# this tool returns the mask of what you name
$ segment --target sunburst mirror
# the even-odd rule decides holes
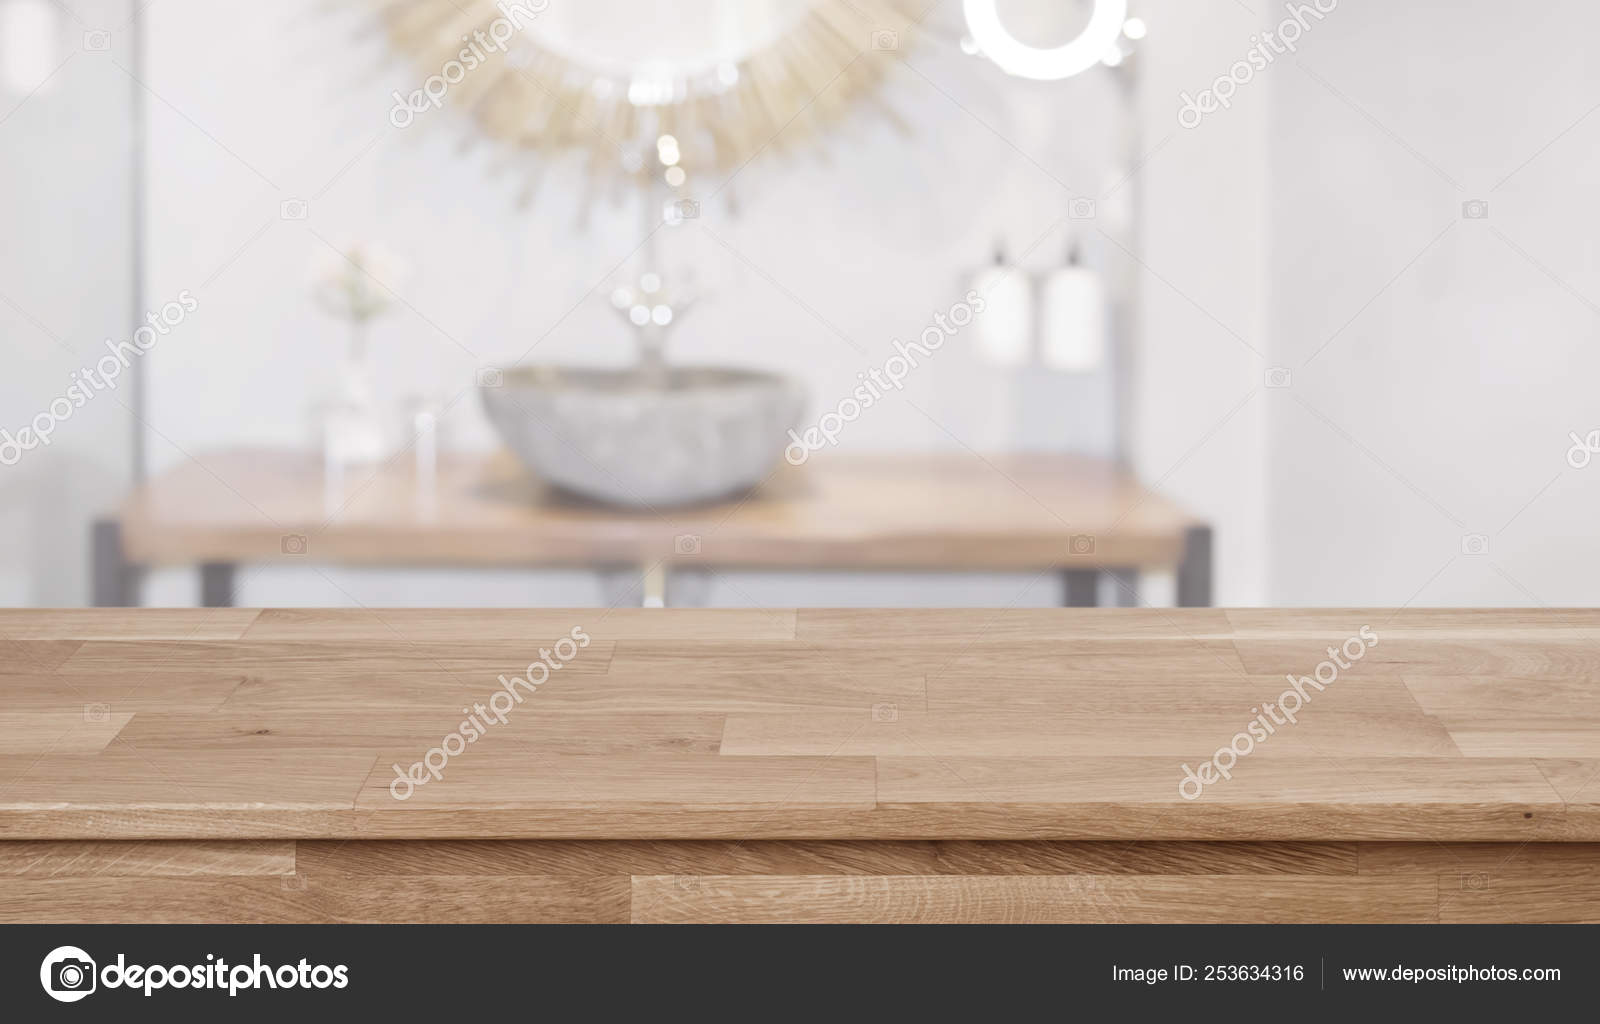
[[[913,0],[603,0],[364,0],[374,5],[393,44],[416,61],[420,87],[409,95],[397,92],[393,122],[404,124],[446,105],[468,114],[491,139],[547,155],[574,150],[588,153],[592,181],[611,175],[640,183],[655,181],[676,192],[689,186],[689,176],[725,175],[768,147],[780,150],[801,144],[817,130],[875,92],[892,52],[907,42],[906,26],[914,19]]]

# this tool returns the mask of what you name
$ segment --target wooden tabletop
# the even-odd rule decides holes
[[[624,511],[553,496],[508,456],[454,456],[440,463],[434,500],[421,498],[412,466],[405,459],[372,471],[352,471],[340,498],[329,503],[320,462],[309,454],[247,450],[200,455],[157,477],[131,496],[119,512],[123,547],[132,563],[148,565],[301,561],[331,563],[493,565],[637,565],[665,561],[709,566],[982,569],[1174,567],[1180,560],[1192,517],[1103,460],[1063,455],[979,456],[974,454],[850,457],[824,453],[798,469],[783,463],[762,487],[744,498],[710,506]]]
[[[905,838],[1599,840],[1600,823],[1600,611],[846,610],[150,610],[0,611],[0,838]],[[1290,676],[1315,675],[1334,647],[1349,664],[1235,765],[1191,800],[1179,784],[1259,719],[1267,700],[1288,712]],[[562,663],[540,687],[469,741],[462,720],[543,654]],[[395,773],[455,745],[439,774],[406,794]]]

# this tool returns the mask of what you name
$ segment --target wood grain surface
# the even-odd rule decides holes
[[[1072,455],[957,455],[831,456],[799,468],[782,464],[751,494],[720,504],[683,509],[615,510],[562,498],[539,486],[511,456],[450,455],[441,461],[433,503],[421,503],[409,462],[355,474],[337,518],[328,516],[321,462],[309,453],[242,450],[199,455],[155,478],[131,496],[120,511],[122,538],[130,558],[142,564],[248,563],[648,565],[662,560],[709,566],[991,569],[1173,567],[1179,562],[1192,517],[1106,460]],[[690,550],[677,540],[686,534],[699,540]],[[299,540],[286,551],[285,535]]]
[[[0,843],[0,923],[427,923],[829,923],[1267,923],[1600,922],[1600,846],[1590,844],[824,841],[112,841]]]
[[[495,610],[202,610],[0,611],[0,920],[1009,921],[1600,921],[1600,627],[1600,615],[1581,611],[1192,610],[852,611]],[[1180,794],[1181,765],[1199,766],[1364,625],[1381,639],[1195,800]],[[496,702],[505,715],[429,770],[410,768]],[[563,663],[520,703],[493,696],[544,652]],[[429,781],[397,788],[395,765]],[[557,645],[578,627],[587,646]]]
[[[4,611],[0,627],[0,837],[38,839],[944,839],[1584,841],[1600,837],[1600,641],[1600,616],[1571,611],[881,610],[361,610]],[[1205,763],[1364,626],[1379,639],[1283,723],[1195,800],[1180,792],[1184,766]],[[543,658],[561,663],[532,691],[503,687]],[[428,781],[398,785],[395,765]],[[465,720],[483,723],[470,745]]]

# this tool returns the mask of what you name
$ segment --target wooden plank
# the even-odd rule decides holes
[[[155,878],[0,878],[0,923],[268,923],[622,923],[628,920],[630,889],[627,877],[546,878],[530,876],[367,879],[357,888],[340,879],[288,876],[281,879]]]
[[[255,609],[223,608],[97,608],[93,609],[0,609],[0,636],[15,638],[47,638],[76,640],[235,640],[242,636],[259,614]]]
[[[836,874],[913,875],[1165,874],[1170,875],[1354,875],[1357,863],[1357,843],[873,841],[541,840],[415,840],[411,841],[298,842],[296,855],[300,873],[359,876],[466,875],[813,875]]]
[[[495,719],[474,745],[531,748],[546,754],[718,753],[724,716],[706,713],[569,712],[541,704],[537,696],[500,722]],[[262,755],[335,748],[351,742],[351,710],[256,710],[242,704],[205,714],[140,714],[119,735],[119,742],[140,750],[208,752],[213,751],[254,752]],[[461,706],[441,699],[430,709],[363,708],[359,741],[365,746],[425,751],[459,729],[464,719]]]
[[[1183,675],[1234,673],[1236,669],[1231,647],[1218,649],[1190,639],[1085,639],[1010,643],[990,640],[904,641],[887,636],[874,641],[838,641],[825,644],[754,642],[620,642],[613,659],[612,670],[617,673],[690,673],[702,678],[727,673],[777,672],[814,675],[820,669],[840,675],[926,675],[932,678],[968,678],[993,672],[999,665],[1007,675],[1055,680],[1064,678],[1147,679],[1162,672]]]
[[[1227,842],[1030,842],[953,840],[934,843],[939,874],[1068,875],[1348,875],[1356,873],[1358,844],[1310,842],[1273,843]]]
[[[928,609],[909,614],[903,609],[817,609],[799,609],[795,637],[802,642],[816,644],[855,641],[877,642],[888,636],[902,642],[943,642],[982,639],[992,642],[1031,642],[1040,640],[1228,638],[1232,632],[1226,611],[1213,608],[1151,609],[1101,609],[1091,616],[1062,616],[1058,609]]]
[[[1346,878],[1279,876],[985,876],[828,876],[708,876],[695,879],[666,876],[640,876],[633,881],[632,920],[641,923],[988,923],[1426,923],[1438,920],[1438,896],[1435,878],[1389,876]]]
[[[423,515],[415,502],[415,481],[404,466],[384,466],[359,474],[336,522],[326,521],[321,462],[306,453],[238,450],[187,460],[137,490],[121,509],[122,537],[130,557],[141,564],[286,563],[509,565],[515,564],[638,565],[679,558],[677,537],[691,534],[701,540],[690,560],[699,565],[985,569],[1177,565],[1191,517],[1105,459],[1049,454],[979,457],[967,453],[879,456],[831,456],[799,468],[782,465],[756,492],[713,505],[661,510],[610,509],[563,500],[537,484],[509,457],[460,454],[442,458],[437,475],[437,515]],[[285,554],[283,537],[297,534],[306,537],[305,553]],[[1071,542],[1079,533],[1095,536],[1093,551],[1083,554]]]
[[[425,754],[414,748],[384,751],[357,803],[362,816],[358,833],[364,837],[425,838],[636,838],[817,837],[850,836],[874,806],[874,764],[871,758],[745,758],[710,755],[626,755],[590,757],[474,749],[444,766],[441,779],[417,786],[408,796],[396,799],[394,764],[405,770]]]
[[[1539,924],[1551,923],[1590,924],[1600,923],[1600,875],[1588,874],[1573,876],[1539,874],[1533,875],[1497,873],[1459,879],[1455,876],[1440,876],[1440,920],[1444,923],[1462,924],[1481,923],[1516,923]]]
[[[1475,719],[1492,721],[1504,718],[1519,718],[1540,714],[1542,708],[1552,714],[1569,714],[1578,722],[1591,720],[1590,706],[1600,690],[1600,681],[1578,677],[1555,679],[1533,679],[1497,674],[1474,677],[1459,675],[1421,675],[1413,673],[1403,676],[1405,685],[1421,708],[1431,714],[1452,716],[1459,720]]]
[[[64,639],[44,637],[15,638],[0,631],[0,678],[22,676],[26,677],[55,672],[79,649],[83,641],[75,639]],[[8,685],[11,679],[5,678]]]
[[[1545,842],[1517,843],[1366,843],[1358,844],[1359,872],[1366,874],[1395,873],[1437,873],[1441,875],[1494,875],[1505,872],[1520,874],[1600,874],[1600,844]]]
[[[498,674],[519,674],[565,634],[521,639],[487,639],[481,642],[412,642],[401,634],[379,630],[360,641],[85,641],[59,668],[66,673],[110,671],[125,672],[210,671],[256,673],[275,671],[307,675],[322,680],[422,671],[493,680]],[[593,641],[562,662],[561,674],[604,675],[612,655],[611,643]]]
[[[1574,708],[1563,713],[1508,713],[1501,715],[1445,712],[1436,717],[1464,755],[1472,757],[1527,757],[1557,759],[1600,759],[1600,719],[1586,715],[1586,709]]]
[[[248,677],[244,673],[195,671],[169,672],[151,670],[139,672],[41,673],[0,676],[0,696],[8,712],[51,712],[83,714],[87,705],[103,705],[109,713],[156,711],[206,711],[221,705]]]
[[[1379,635],[1396,637],[1459,636],[1464,638],[1497,636],[1528,637],[1542,636],[1580,638],[1586,635],[1600,643],[1600,609],[1502,608],[1432,608],[1410,607],[1399,609],[1367,608],[1260,608],[1226,609],[1225,615],[1236,638],[1298,636],[1324,638],[1325,643],[1341,642],[1363,623],[1371,626]]]
[[[296,848],[292,841],[126,841],[84,842],[62,841],[0,842],[0,877],[55,878],[88,878],[107,877],[134,878],[228,876],[254,877],[294,875],[296,868]]]
[[[1489,676],[1558,681],[1577,679],[1600,680],[1600,642],[1587,636],[1487,637],[1464,632],[1405,636],[1385,635],[1380,631],[1378,645],[1367,649],[1351,670],[1411,676]],[[1309,676],[1320,662],[1330,659],[1326,649],[1356,635],[1354,629],[1339,638],[1236,637],[1234,643],[1248,672],[1255,674],[1286,673]]]
[[[606,642],[625,640],[791,640],[797,634],[795,610],[737,609],[674,609],[671,616],[663,616],[658,609],[525,609],[473,608],[469,609],[357,608],[349,609],[264,609],[245,633],[250,641],[362,641],[393,632],[414,643],[475,643],[487,638],[545,645],[580,625],[595,639]]]
[[[403,842],[299,842],[297,856],[301,871],[311,875],[335,874],[352,876],[485,875],[626,876],[636,874],[935,874],[941,865],[939,845],[931,842],[634,840],[560,841],[534,840],[415,840]],[[1019,855],[1006,862],[1023,863]]]
[[[354,797],[374,766],[373,752],[348,749],[300,751],[289,761],[272,755],[213,752],[200,759],[187,752],[138,751],[119,744],[94,757],[52,756],[0,756],[0,839],[219,838],[265,838],[348,834],[352,829]]]
[[[1566,810],[1562,820],[1547,827],[1539,837],[1541,841],[1584,841],[1600,838],[1600,760],[1586,759],[1552,759],[1536,758],[1533,762],[1564,802]]]
[[[880,702],[919,708],[925,704],[925,687],[921,676],[839,672],[814,663],[794,672],[751,670],[700,672],[684,667],[631,668],[614,670],[602,677],[587,676],[580,679],[554,679],[538,692],[539,706],[563,710],[582,711],[722,713],[740,711],[856,711],[867,713]]]
[[[929,711],[975,714],[1001,707],[1009,711],[1043,714],[1123,714],[1143,709],[1191,713],[1225,712],[1237,716],[1237,722],[1222,739],[1248,724],[1264,701],[1278,702],[1291,685],[1284,676],[1247,676],[1220,666],[1200,672],[1175,671],[1153,662],[1139,675],[1059,673],[1017,674],[1002,663],[963,674],[943,673],[929,677],[927,686]],[[1400,677],[1365,675],[1347,677],[1312,695],[1301,721],[1323,712],[1414,716],[1419,709]]]
[[[1569,828],[1563,803],[1530,761],[1452,758],[1268,758],[1237,766],[1234,777],[1207,788],[1201,798],[1187,801],[1179,794],[1180,770],[1168,758],[1043,758],[878,757],[879,834],[984,838],[1164,838],[1266,840],[1446,839],[1534,839],[1545,826]]]
[[[69,711],[0,712],[0,750],[9,755],[40,754],[85,754],[96,753],[105,748],[134,717],[130,712],[112,712],[107,705],[97,702],[86,702],[77,709]]]
[[[1044,714],[982,711],[973,713],[927,712],[885,703],[868,710],[851,713],[728,714],[720,750],[725,754],[762,756],[825,755],[889,756],[1106,757],[1169,755],[1174,758],[1208,759],[1252,720],[1249,707],[1236,710],[1171,711],[1164,709],[1084,714]],[[1408,715],[1322,711],[1306,715],[1297,724],[1285,722],[1255,752],[1259,757],[1330,756],[1450,757],[1460,754],[1442,724],[1418,711]]]
[[[475,639],[468,615],[421,612],[262,612],[240,639],[122,638],[194,629],[196,611],[134,618],[65,612],[8,613],[17,631],[0,684],[0,836],[58,839],[165,838],[523,838],[767,840],[1582,841],[1600,840],[1600,717],[1591,715],[1600,680],[1583,674],[1589,618],[1561,611],[1394,613],[1390,666],[1366,659],[1303,704],[1297,725],[1281,727],[1195,802],[1177,792],[1183,765],[1209,758],[1290,687],[1284,674],[1249,676],[1240,670],[1258,656],[1317,655],[1329,630],[1382,612],[1185,612],[1034,610],[1022,613],[786,611],[761,619],[659,610],[619,613],[617,640],[596,639],[412,801],[393,801],[383,758],[409,766],[461,725],[461,708],[486,700],[561,630],[525,640],[523,630],[565,624],[571,612],[506,612]]]

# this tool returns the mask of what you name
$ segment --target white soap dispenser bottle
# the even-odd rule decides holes
[[[1085,373],[1099,370],[1106,361],[1108,337],[1105,287],[1100,274],[1082,263],[1079,248],[1075,244],[1069,254],[1067,264],[1047,275],[1042,283],[1040,298],[1040,340],[1043,363],[1050,368],[1064,372]]]
[[[975,318],[973,326],[976,337],[976,347],[986,362],[1001,367],[1019,367],[1027,364],[1031,357],[1034,318],[1032,282],[1024,271],[1007,263],[1003,246],[996,244],[994,263],[974,275],[971,286],[985,301],[984,311]]]

